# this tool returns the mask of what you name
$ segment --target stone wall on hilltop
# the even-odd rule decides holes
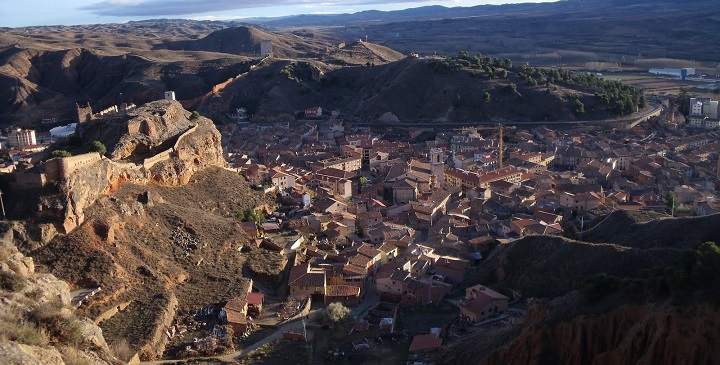
[[[111,148],[110,157],[114,160],[120,160],[129,159],[140,154],[153,154],[163,151],[158,149],[171,140],[178,137],[192,127],[194,123],[189,120],[190,112],[184,109],[178,101],[160,100],[145,105],[133,111],[128,113],[127,130],[116,145]]]
[[[39,210],[43,213],[58,211],[57,206],[63,207],[59,211],[63,231],[67,233],[79,226],[85,219],[84,210],[95,202],[97,198],[116,189],[122,182],[131,182],[137,184],[153,183],[166,186],[185,185],[195,173],[211,166],[225,167],[226,163],[222,153],[221,136],[211,120],[201,117],[194,121],[189,120],[190,113],[184,109],[178,102],[162,100],[148,104],[137,109],[129,116],[127,127],[128,133],[122,136],[109,154],[112,158],[91,159],[62,176],[59,182],[60,194],[58,198],[44,201]]]

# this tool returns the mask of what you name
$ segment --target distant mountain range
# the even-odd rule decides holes
[[[447,7],[439,5],[418,7],[403,10],[387,11],[370,10],[353,13],[333,14],[305,14],[283,17],[269,17],[249,18],[238,20],[245,23],[262,24],[278,27],[338,26],[347,25],[356,25],[368,23],[379,23],[475,17],[498,15],[523,14],[532,13],[536,15],[544,13],[554,13],[575,10],[623,6],[644,5],[680,4],[676,1],[668,0],[562,0],[551,3],[526,3],[495,5],[481,5],[469,7]],[[704,4],[711,5],[715,2],[710,0],[691,0],[680,3],[684,5]]]

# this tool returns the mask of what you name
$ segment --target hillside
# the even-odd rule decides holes
[[[553,237],[531,236],[498,247],[478,268],[472,281],[490,285],[507,293],[514,290],[532,299],[527,302],[528,312],[524,322],[492,330],[492,337],[484,330],[453,342],[436,356],[439,364],[598,364],[637,363],[642,364],[709,363],[720,354],[710,341],[719,334],[716,329],[720,319],[716,314],[720,299],[715,289],[720,283],[720,251],[716,245],[701,245],[713,231],[711,227],[714,217],[703,220],[665,219],[629,212],[615,212],[602,224],[603,238],[612,243],[588,243]],[[698,231],[710,231],[691,235],[681,242],[674,242],[675,235],[664,237],[674,229],[685,233],[687,225],[699,227]],[[599,239],[599,231],[593,234]]]
[[[379,64],[398,61],[404,59],[405,55],[389,48],[375,44],[359,40],[340,48],[331,50],[325,62],[331,63],[335,61],[345,65],[359,64],[362,65],[368,63],[375,64]]]
[[[609,243],[586,243],[557,237],[529,236],[507,245],[500,246],[485,260],[472,281],[483,283],[495,283],[496,287],[506,291],[519,290],[524,296],[533,297],[554,298],[579,289],[583,280],[587,277],[601,272],[618,277],[635,277],[640,275],[641,271],[649,268],[662,267],[672,264],[680,254],[681,250],[669,248],[649,250],[637,249]]]
[[[330,69],[322,73],[316,62],[274,60],[230,83],[214,101],[197,107],[205,113],[221,121],[218,109],[230,111],[243,106],[260,121],[283,113],[290,114],[314,105],[320,105],[326,110],[339,110],[345,117],[372,120],[387,112],[395,114],[401,122],[434,121],[441,123],[445,121],[518,120],[522,121],[583,120],[605,119],[617,114],[615,102],[605,102],[594,93],[604,91],[580,85],[572,80],[557,79],[541,70],[499,65],[491,59],[476,62],[474,57],[463,56],[449,59],[439,58],[421,59],[409,58],[381,65]],[[576,114],[575,99],[581,100],[585,112]]]
[[[719,214],[697,217],[670,218],[658,215],[646,216],[639,214],[640,212],[617,211],[599,219],[599,224],[584,232],[584,239],[591,242],[613,242],[623,246],[647,249],[655,247],[669,247],[689,249],[694,249],[698,243],[709,241],[720,242],[720,218]]]
[[[264,198],[251,190],[241,177],[235,173],[215,168],[196,173],[188,184],[180,187],[163,187],[156,185],[123,184],[111,195],[101,197],[86,210],[86,222],[66,236],[60,236],[30,253],[39,263],[75,288],[94,287],[98,286],[103,289],[87,305],[80,308],[80,313],[95,318],[119,306],[126,309],[100,324],[109,341],[125,338],[142,357],[151,358],[162,352],[163,346],[161,329],[174,317],[176,309],[188,310],[229,299],[246,285],[242,269],[251,263],[248,254],[239,252],[238,247],[254,247],[236,222],[229,218],[237,211],[265,203]]]
[[[156,48],[166,48],[172,50],[203,51],[260,57],[260,43],[268,40],[272,42],[273,56],[281,58],[305,58],[323,51],[328,45],[339,42],[318,32],[299,31],[288,33],[272,33],[245,26],[239,26],[216,31],[198,40],[176,41],[156,46]]]
[[[105,56],[86,49],[78,48],[56,51],[31,49],[9,48],[0,54],[0,115],[6,120],[33,122],[48,116],[76,121],[75,104],[89,102],[96,111],[121,102],[133,102],[139,105],[154,100],[161,99],[165,90],[175,90],[178,98],[189,99],[205,94],[215,85],[249,69],[247,59],[226,57],[208,61],[201,60],[187,61],[153,61],[138,55]]]
[[[404,53],[439,54],[451,55],[463,49],[472,53],[482,52],[501,57],[509,57],[516,61],[527,60],[532,63],[561,64],[601,61],[618,62],[630,65],[636,60],[653,59],[660,68],[664,58],[708,61],[708,66],[714,68],[719,55],[717,48],[709,45],[718,43],[718,33],[711,30],[716,28],[715,2],[711,0],[696,0],[679,3],[674,1],[622,0],[611,1],[591,0],[570,0],[547,3],[530,3],[448,8],[436,6],[386,12],[371,11],[336,15],[307,15],[257,22],[280,27],[305,26],[322,26],[339,29],[346,38],[368,36],[371,41],[383,44]]]
[[[260,267],[274,274],[285,267],[279,255],[257,254],[257,247],[233,218],[238,211],[273,204],[273,200],[253,190],[237,172],[226,170],[219,133],[211,120],[203,117],[194,117],[176,101],[159,100],[128,111],[101,118],[96,116],[80,125],[79,144],[66,146],[73,152],[83,152],[84,144],[99,140],[107,144],[107,157],[101,158],[96,152],[80,153],[70,157],[49,159],[41,163],[48,177],[57,180],[46,186],[37,202],[31,203],[28,190],[16,195],[34,207],[35,215],[8,228],[15,245],[25,254],[33,257],[43,273],[50,273],[67,282],[72,290],[100,287],[100,291],[75,312],[80,316],[86,316],[98,323],[109,342],[125,340],[130,344],[129,352],[136,353],[143,359],[152,359],[163,353],[167,339],[164,333],[179,309],[184,311],[228,300],[248,286],[245,273],[248,267]]]

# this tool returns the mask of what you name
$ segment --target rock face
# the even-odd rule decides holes
[[[147,104],[131,112],[124,121],[106,120],[94,121],[83,127],[83,133],[86,137],[104,141],[111,149],[108,153],[112,158],[92,159],[78,162],[79,166],[66,176],[60,176],[60,199],[45,200],[39,211],[44,212],[60,209],[63,232],[70,232],[85,220],[84,210],[103,194],[114,191],[122,182],[130,182],[138,184],[154,183],[167,186],[176,186],[186,184],[195,173],[209,166],[226,166],[222,153],[221,137],[211,120],[200,116],[191,122],[189,113],[178,102],[162,100]],[[119,138],[108,131],[118,131],[125,130]]]
[[[113,148],[110,154],[112,160],[122,160],[129,159],[135,156],[152,152],[161,152],[163,144],[177,138],[183,133],[195,125],[189,120],[190,114],[177,102],[162,100],[146,104],[140,108],[128,113],[129,120],[124,123],[127,129]]]
[[[0,238],[0,274],[3,278],[3,284],[0,290],[3,299],[0,303],[0,336],[6,341],[0,345],[0,362],[12,364],[55,364],[60,365],[78,363],[101,365],[111,364],[117,360],[113,357],[100,329],[91,320],[75,318],[70,309],[71,295],[67,284],[52,275],[35,273],[33,259],[20,253],[13,243],[13,230],[11,226],[3,226],[4,232]],[[73,323],[72,330],[77,336],[77,341],[73,343],[63,343],[63,338],[57,338],[57,334],[48,334],[48,328],[55,328],[48,319]],[[48,346],[49,342],[56,346]]]
[[[581,315],[569,320],[550,324],[540,321],[527,327],[510,346],[493,353],[478,364],[520,364],[537,365],[550,363],[607,365],[614,364],[712,364],[720,355],[720,348],[712,343],[720,334],[720,317],[716,309],[710,304],[695,304],[684,307],[678,307],[665,304],[627,305],[598,315]],[[563,311],[560,306],[550,311]],[[545,311],[549,308],[535,308],[535,310]]]

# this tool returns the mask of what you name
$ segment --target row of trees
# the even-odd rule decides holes
[[[616,115],[625,115],[630,114],[636,111],[638,107],[642,108],[646,106],[646,100],[642,92],[639,88],[629,85],[623,84],[622,82],[603,79],[591,74],[578,74],[572,76],[572,81],[589,88],[600,89],[595,93],[595,97],[607,104]]]
[[[638,289],[645,285],[652,291],[652,295],[657,298],[664,298],[670,295],[677,297],[681,294],[715,287],[720,279],[720,248],[713,242],[704,242],[695,250],[684,251],[673,264],[667,267],[646,271],[643,278],[632,279],[628,278],[620,278],[601,273],[590,276],[584,279],[580,289],[585,299],[592,302],[596,302],[622,289],[633,295],[639,295]]]
[[[512,64],[511,60],[507,59],[502,60],[485,56],[479,53],[472,57],[467,51],[460,51],[456,57],[448,57],[443,60],[444,61],[431,63],[430,66],[438,70],[447,72],[452,71],[457,71],[465,69],[483,70],[490,78],[499,77],[503,78],[507,77],[507,69],[512,68]]]
[[[96,152],[103,156],[107,153],[107,149],[104,144],[98,141],[94,141],[91,145],[90,152]],[[66,150],[54,150],[51,155],[54,158],[58,158],[71,157],[73,154]]]
[[[253,208],[248,208],[244,210],[240,210],[235,214],[235,218],[240,220],[244,222],[258,222],[263,223],[266,219],[265,215],[263,211],[256,212]]]

